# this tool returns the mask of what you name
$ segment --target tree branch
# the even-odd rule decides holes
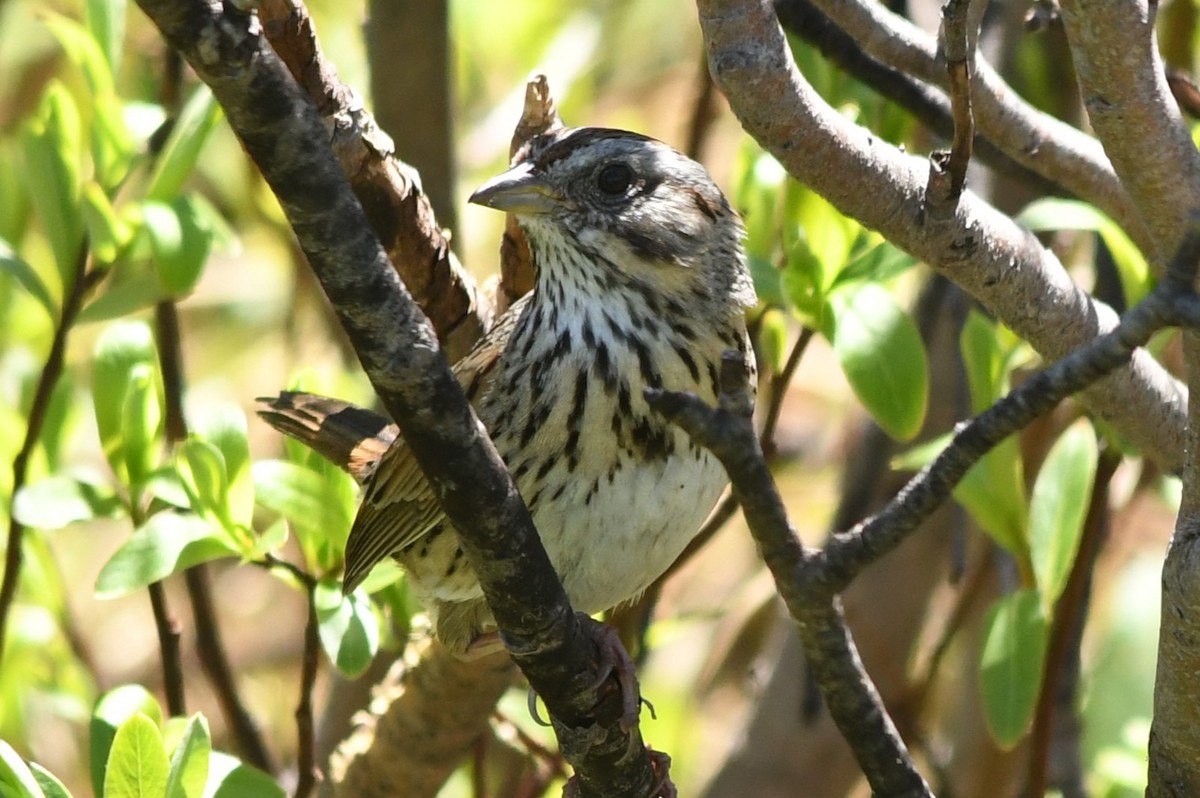
[[[637,729],[621,728],[622,698],[598,679],[596,656],[558,580],[517,491],[451,371],[430,326],[395,273],[328,144],[323,122],[261,35],[255,17],[197,0],[138,0],[141,7],[212,89],[227,119],[276,195],[382,402],[395,419],[460,539],[512,656],[549,708],[564,752],[575,767],[585,796],[645,794],[657,778]]]
[[[927,167],[846,120],[821,100],[797,71],[769,1],[697,0],[712,72],[746,130],[780,161],[791,174],[817,191],[843,212],[860,220],[964,288],[1048,359],[1058,359],[1116,324],[1116,313],[1073,284],[1059,262],[1030,233],[970,192],[964,193],[953,215],[943,220],[923,214],[921,200]],[[1129,365],[1083,395],[1087,406],[1117,427],[1151,459],[1172,472],[1184,462],[1181,441],[1185,422],[1182,391],[1170,375],[1146,353],[1137,353]],[[986,85],[975,96],[986,95]]]

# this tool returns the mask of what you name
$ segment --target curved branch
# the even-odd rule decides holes
[[[700,19],[714,76],[746,130],[793,174],[845,212],[921,259],[969,292],[1046,358],[1054,361],[1117,324],[1116,314],[1073,284],[1059,262],[1027,231],[967,190],[953,213],[943,220],[921,212],[927,166],[919,159],[904,154],[851,123],[824,103],[798,73],[769,1],[699,0]],[[1120,370],[1085,394],[1084,401],[1166,470],[1177,471],[1183,463],[1182,434],[1185,424],[1183,391],[1168,373],[1148,355],[1138,352],[1127,369]]]
[[[981,133],[1016,161],[1068,189],[1073,194],[1097,205],[1122,226],[1145,253],[1154,253],[1153,239],[1142,213],[1114,171],[1098,141],[1062,121],[1038,111],[1018,96],[983,58],[974,59],[973,88],[975,120]],[[813,0],[814,4],[857,41],[874,58],[946,91],[948,80],[944,64],[938,61],[935,39],[881,4],[867,0]]]

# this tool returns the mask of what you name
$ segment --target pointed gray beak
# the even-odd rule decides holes
[[[531,164],[527,162],[516,166],[480,186],[469,198],[468,202],[520,215],[533,215],[548,214],[562,199],[545,183],[541,176],[535,173]]]

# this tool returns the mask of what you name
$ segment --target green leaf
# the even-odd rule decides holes
[[[7,742],[0,740],[0,794],[8,798],[44,798],[44,794],[37,780],[25,762]]]
[[[165,297],[160,281],[156,273],[147,269],[125,274],[119,274],[110,286],[94,300],[87,304],[81,312],[79,317],[80,323],[90,323],[121,318],[152,306]]]
[[[142,363],[134,366],[130,372],[123,402],[122,419],[122,447],[130,485],[140,487],[156,466],[164,444],[160,437],[162,416],[155,369],[152,365]]]
[[[1124,231],[1113,220],[1093,206],[1080,201],[1057,198],[1043,198],[1030,204],[1016,217],[1016,221],[1035,231],[1047,231],[1068,229],[1093,231],[1098,233],[1111,253],[1121,279],[1127,305],[1131,306],[1143,299],[1150,287],[1151,277],[1147,261],[1140,251]]]
[[[834,350],[853,390],[873,417],[888,434],[899,440],[911,440],[920,430],[927,404],[928,380],[925,351],[917,327],[885,289],[877,285],[853,283],[836,289],[829,295],[834,329],[831,336]]]
[[[57,319],[57,305],[44,282],[33,267],[20,258],[16,254],[6,241],[0,238],[0,270],[12,275],[20,286],[27,292],[46,310],[48,317],[52,320]]]
[[[117,687],[104,694],[97,703],[90,722],[89,740],[91,776],[93,791],[96,796],[102,795],[109,754],[118,728],[133,716],[139,713],[152,719],[155,724],[161,723],[161,711],[156,698],[141,685],[130,684]]]
[[[160,798],[164,796],[167,784],[168,761],[160,731],[154,721],[139,712],[129,719],[118,728],[112,744],[106,770],[103,795],[107,798]]]
[[[96,345],[93,370],[93,403],[102,446],[108,461],[120,478],[127,480],[124,431],[126,396],[135,372],[144,367],[152,367],[156,360],[156,350],[151,332],[145,324],[137,322],[122,322],[110,326],[101,335]]]
[[[125,28],[126,10],[126,0],[87,0],[85,17],[88,30],[97,43],[107,62],[111,72],[115,74],[120,67]]]
[[[187,491],[194,510],[200,515],[210,515],[217,520],[229,531],[234,527],[228,503],[228,483],[224,458],[220,450],[208,442],[194,436],[180,444],[177,450],[176,465],[183,487]]]
[[[1007,389],[1006,357],[1001,347],[996,325],[976,309],[972,309],[968,314],[960,336],[960,346],[966,371],[973,412],[978,415],[996,401]]]
[[[285,798],[286,793],[269,775],[226,754],[213,751],[209,761],[209,775],[205,798]]]
[[[750,253],[747,257],[747,262],[760,303],[772,306],[782,307],[786,306],[786,299],[783,291],[781,271],[774,266],[769,260]]]
[[[826,309],[825,294],[826,273],[824,266],[811,249],[806,238],[801,234],[791,245],[787,252],[787,261],[781,275],[783,292],[798,315],[809,327],[820,328],[824,326]]]
[[[223,457],[226,486],[226,503],[233,523],[249,528],[252,522],[254,507],[254,489],[246,417],[240,406],[224,403],[207,404],[196,418],[193,427],[199,437],[216,447]]]
[[[122,103],[117,96],[114,83],[112,62],[103,50],[107,43],[101,42],[75,20],[56,14],[46,14],[45,22],[73,63],[78,66],[87,84],[88,93],[80,100],[90,106],[91,114],[88,126],[92,141],[92,153],[96,180],[107,189],[114,189],[126,175],[133,150],[132,139],[124,123]]]
[[[340,563],[353,516],[356,488],[348,477],[340,472],[320,473],[312,469],[284,461],[267,460],[255,462],[252,467],[256,500],[262,506],[278,513],[293,523],[307,563],[311,566],[332,569]]]
[[[105,517],[120,517],[124,505],[108,485],[65,475],[56,475],[25,486],[15,495],[13,503],[13,517],[26,526],[47,530],[60,529],[74,523]]]
[[[193,170],[205,143],[220,117],[220,109],[207,86],[200,85],[184,106],[156,163],[146,191],[146,199],[151,201],[170,202],[177,197],[184,183]]]
[[[855,281],[885,283],[916,265],[916,258],[886,241],[880,241],[851,259],[837,276],[834,285]]]
[[[181,738],[172,755],[168,774],[166,794],[167,798],[202,798],[208,778],[209,762],[211,751],[211,737],[207,723],[203,716],[198,713],[191,716]]]
[[[64,294],[73,282],[76,264],[81,252],[84,227],[80,212],[81,184],[79,170],[81,124],[78,110],[67,89],[58,80],[52,80],[44,90],[42,104],[25,133],[24,146],[27,185],[42,228],[51,246]]]
[[[158,278],[169,296],[182,297],[191,291],[198,280],[210,253],[213,241],[213,234],[206,215],[189,198],[177,198],[169,204],[149,200],[142,204],[142,217],[151,241]]]
[[[71,793],[61,781],[46,769],[35,762],[30,762],[28,766],[46,798],[71,798]]]
[[[1084,522],[1090,500],[1098,462],[1098,448],[1094,431],[1088,421],[1081,419],[1064,431],[1049,452],[1039,471],[1031,496],[1029,515],[1029,534],[1032,565],[1045,610],[1049,612],[1066,586],[1082,536]]]
[[[971,467],[953,490],[953,497],[995,541],[1024,561],[1027,553],[1026,532],[1027,524],[1022,461],[1016,436],[1009,436]],[[949,443],[952,436],[948,433],[918,445],[893,458],[892,467],[898,470],[918,470],[931,463]]]
[[[787,320],[785,315],[777,309],[769,308],[761,316],[759,322],[758,342],[762,360],[760,367],[769,369],[771,374],[778,374],[785,366],[787,355]]]
[[[985,640],[982,653],[980,675],[987,726],[997,744],[1006,751],[1016,745],[1024,735],[1032,717],[1040,690],[1048,626],[1036,591],[1022,590],[999,598],[989,610],[985,624]]]
[[[98,262],[105,264],[113,263],[121,250],[129,240],[131,233],[127,224],[117,216],[107,196],[99,184],[93,181],[87,181],[83,186],[83,217],[88,234],[93,255]]]
[[[362,674],[371,663],[378,649],[379,637],[378,622],[373,612],[368,596],[358,589],[349,596],[343,596],[339,582],[329,579],[321,579],[313,596],[319,623],[319,635],[323,646],[330,659],[343,675],[352,679]]]
[[[95,591],[97,598],[114,598],[143,587],[197,564],[215,559],[240,554],[224,534],[197,516],[164,511],[155,514],[137,530],[103,567],[98,577]]]

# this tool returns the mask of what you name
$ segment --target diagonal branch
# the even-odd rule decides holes
[[[598,678],[597,659],[547,557],[519,494],[450,370],[433,330],[396,274],[332,152],[321,117],[264,40],[255,17],[201,0],[139,0],[139,5],[214,92],[230,124],[280,202],[307,257],[385,407],[392,415],[460,537],[512,656],[551,711],[561,746],[578,773],[585,795],[645,794],[656,775],[637,728],[621,728],[622,698]]]

